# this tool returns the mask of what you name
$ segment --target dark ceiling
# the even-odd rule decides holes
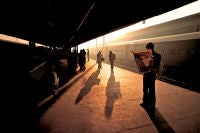
[[[110,32],[138,22],[174,9],[195,1],[197,0],[95,0],[29,0],[12,0],[1,0],[1,31],[0,33],[13,36],[24,39],[50,46],[64,46],[68,48]]]

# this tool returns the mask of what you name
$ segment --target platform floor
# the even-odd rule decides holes
[[[157,100],[156,107],[154,112],[150,112],[139,105],[142,101],[142,75],[116,67],[114,68],[114,72],[111,72],[109,64],[103,64],[103,68],[99,72],[97,69],[97,65],[94,60],[91,60],[86,63],[86,71],[79,73],[63,86],[57,90],[55,99],[41,115],[34,125],[29,131],[31,133],[200,133],[200,94],[162,81],[156,80],[156,94]],[[39,108],[53,97],[50,97],[38,105]]]

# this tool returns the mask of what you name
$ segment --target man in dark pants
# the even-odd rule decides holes
[[[109,59],[111,67],[111,71],[113,71],[114,67],[114,60],[116,59],[116,55],[113,53],[111,52],[113,51],[109,51]]]
[[[147,44],[146,47],[147,50],[152,50],[152,52],[153,64],[150,72],[144,73],[143,78],[143,103],[141,103],[141,106],[150,107],[155,107],[156,101],[155,87],[156,73],[158,72],[160,64],[161,59],[161,55],[158,53],[154,51],[154,44],[150,42],[150,43]]]

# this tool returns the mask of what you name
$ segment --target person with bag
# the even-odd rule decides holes
[[[98,63],[98,69],[102,69],[102,62],[103,56],[100,50],[97,55],[96,63]]]

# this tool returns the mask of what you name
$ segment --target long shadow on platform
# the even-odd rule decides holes
[[[50,108],[53,103],[56,102],[56,98],[57,99],[65,92],[76,82],[81,78],[95,66],[97,64],[95,64],[93,65],[84,72],[80,73],[78,73],[72,77],[62,86],[56,90],[55,95],[52,95],[45,99],[40,103],[39,102],[40,106],[39,104],[38,107],[36,110],[35,114],[34,118],[35,117],[34,121],[37,121],[38,118],[41,117],[44,112],[49,108]]]
[[[85,96],[89,93],[94,85],[98,85],[100,83],[100,79],[97,79],[98,75],[99,75],[100,71],[98,68],[95,72],[93,72],[91,76],[90,76],[85,84],[85,85],[80,91],[76,99],[75,104],[78,104],[84,97]]]
[[[114,104],[117,99],[121,98],[122,94],[121,95],[120,84],[119,80],[117,83],[115,80],[114,71],[111,71],[109,79],[107,83],[106,92],[106,97],[107,97],[106,101],[105,110],[105,114],[106,118],[110,118],[112,114]]]
[[[142,107],[145,109],[149,116],[152,121],[157,129],[159,133],[175,133],[175,132],[172,128],[168,123],[157,109],[158,108],[148,107]]]

